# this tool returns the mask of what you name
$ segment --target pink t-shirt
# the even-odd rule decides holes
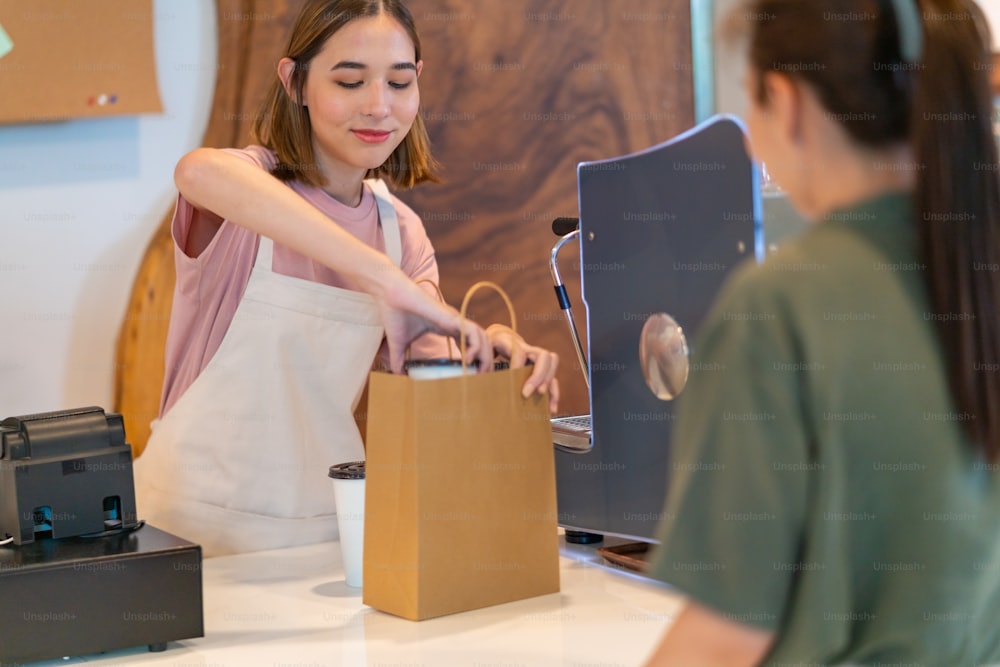
[[[186,254],[187,239],[196,215],[203,214],[179,195],[171,227],[175,250],[176,285],[165,351],[165,372],[160,411],[162,417],[206,366],[218,349],[232,321],[247,284],[256,255],[259,235],[225,219],[209,245],[196,258]],[[385,245],[374,196],[366,184],[359,206],[352,208],[338,201],[319,188],[295,182],[289,186],[348,232],[369,246],[384,252]],[[438,270],[433,249],[420,219],[409,207],[393,196],[392,200],[399,220],[402,250],[401,269],[414,280],[428,279],[438,283]],[[273,260],[274,272],[336,287],[346,287],[345,282],[335,271],[275,242]],[[418,358],[448,356],[445,338],[428,334],[411,345],[411,356]],[[250,146],[242,150],[226,149],[268,171],[275,163],[274,153],[260,146]],[[384,342],[379,356],[387,362],[387,349]]]

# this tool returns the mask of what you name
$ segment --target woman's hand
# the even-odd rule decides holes
[[[436,333],[454,338],[459,341],[463,334],[466,342],[465,360],[468,365],[478,360],[480,368],[492,368],[494,348],[486,331],[475,323],[467,320],[463,323],[457,310],[437,300],[400,272],[384,290],[373,291],[372,296],[376,299],[381,315],[388,345],[390,369],[393,373],[403,373],[406,349],[415,339],[428,332]]]
[[[527,398],[534,392],[549,396],[549,410],[554,415],[558,409],[559,389],[558,382],[555,376],[559,359],[557,354],[542,348],[530,345],[505,325],[492,324],[486,330],[493,351],[510,360],[511,368],[518,368],[524,366],[528,360],[533,361],[533,372],[522,388],[522,395]]]

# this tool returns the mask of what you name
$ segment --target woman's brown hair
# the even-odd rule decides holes
[[[1000,167],[991,124],[992,104],[989,76],[991,58],[989,30],[981,11],[969,0],[751,0],[744,10],[750,26],[749,62],[760,83],[762,73],[778,72],[808,83],[832,118],[837,118],[854,141],[866,147],[883,147],[908,142],[914,152],[916,181],[913,200],[925,278],[932,314],[947,366],[948,381],[956,409],[973,418],[962,420],[967,436],[988,462],[1000,463],[1000,223]],[[905,58],[903,45],[915,40],[923,47],[915,58]],[[762,84],[756,92],[759,103],[768,103]]]
[[[300,181],[316,186],[322,186],[313,149],[311,124],[308,109],[299,103],[311,61],[321,50],[330,37],[352,20],[387,14],[396,20],[408,34],[414,45],[416,62],[421,59],[421,46],[411,14],[400,0],[309,0],[298,16],[284,55],[296,62],[289,82],[295,96],[288,94],[276,75],[254,124],[254,134],[260,143],[277,154],[278,162],[271,173],[283,181]],[[435,174],[437,164],[430,153],[430,143],[422,118],[418,112],[407,135],[383,164],[370,172],[369,177],[386,179],[399,188],[409,188],[424,182],[438,180]]]

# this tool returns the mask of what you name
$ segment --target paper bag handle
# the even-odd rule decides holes
[[[518,345],[517,324],[514,308],[510,299],[506,292],[497,284],[491,281],[480,281],[471,286],[464,296],[460,311],[460,350],[463,369],[466,367],[466,338],[464,334],[464,324],[467,320],[466,314],[469,302],[473,294],[482,288],[490,288],[497,292],[503,299],[508,309],[511,325],[511,329],[514,334],[512,343],[511,356],[514,357],[514,347]]]
[[[416,281],[417,284],[426,283],[433,287],[441,303],[446,303],[442,292],[438,284],[429,278],[424,278]],[[448,348],[448,359],[454,359],[454,344],[451,337],[446,337]],[[410,346],[407,346],[406,353],[406,358],[409,359],[410,355]]]

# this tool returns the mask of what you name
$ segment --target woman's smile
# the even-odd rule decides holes
[[[377,144],[387,141],[391,134],[391,132],[386,130],[355,129],[351,130],[360,140],[366,143]]]

